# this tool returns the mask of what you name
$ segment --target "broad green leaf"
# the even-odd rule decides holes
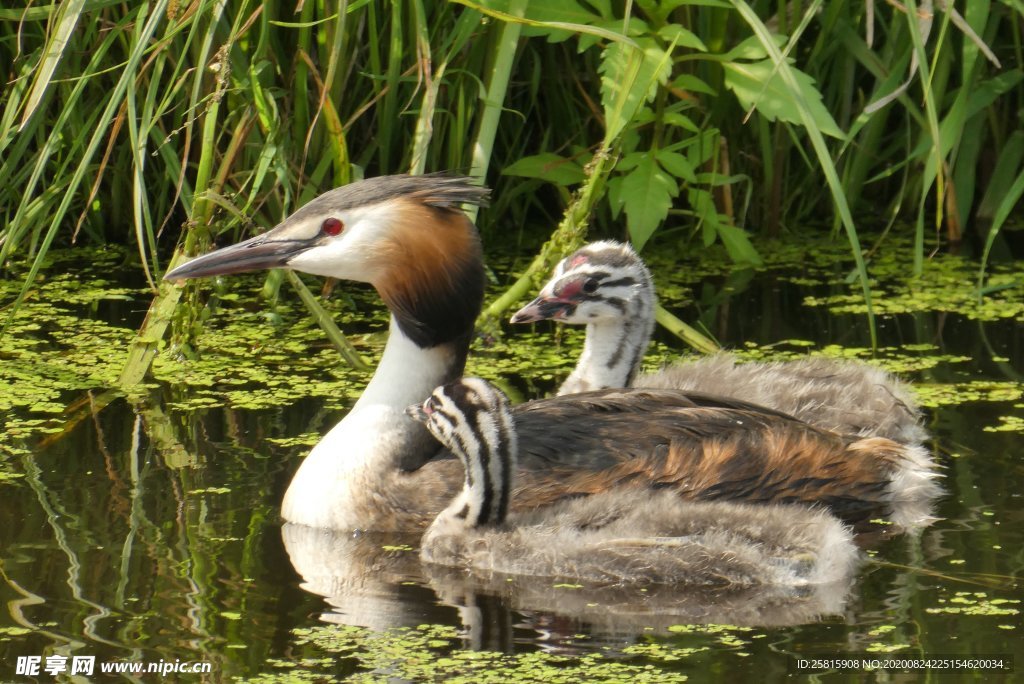
[[[733,184],[748,179],[744,174],[726,175],[714,172],[703,172],[697,174],[697,182],[706,186],[715,187]]]
[[[592,26],[596,29],[600,29],[617,35],[630,36],[645,36],[651,32],[646,22],[636,17],[630,17],[624,29],[622,20],[616,18],[593,22]],[[583,52],[603,40],[601,36],[593,33],[580,33],[578,37],[578,52]]]
[[[601,74],[601,97],[606,123],[606,140],[613,140],[634,117],[639,107],[653,97],[658,83],[666,83],[672,68],[670,56],[651,39],[638,39],[638,49],[621,43],[612,43],[602,52],[602,60],[599,70]]]
[[[755,36],[751,36],[729,51],[719,57],[724,61],[729,62],[739,60],[761,60],[766,58],[768,54],[762,42]],[[772,38],[777,47],[782,47],[786,41],[786,37],[773,33]]]
[[[508,166],[502,171],[503,175],[517,176],[542,179],[563,186],[573,185],[583,181],[585,177],[582,167],[576,162],[553,153],[544,153],[523,158]]]
[[[705,247],[711,246],[716,239],[721,240],[733,262],[742,264],[762,265],[762,260],[750,241],[745,231],[732,225],[727,217],[718,213],[711,193],[701,188],[692,188],[687,194],[694,212],[701,217],[702,239]]]
[[[677,8],[683,5],[716,7],[724,9],[731,9],[730,4],[721,0],[637,0],[637,4],[657,23],[665,23],[673,11]]]
[[[714,96],[717,95],[717,91],[706,83],[705,81],[695,76],[688,74],[681,74],[673,80],[671,87],[691,92],[700,92]]]
[[[573,0],[555,0],[528,3],[526,15],[521,17],[515,14],[510,0],[484,0],[479,2],[472,0],[451,0],[455,2],[500,20],[525,25],[524,35],[545,35],[550,42],[558,42],[566,39],[575,34],[592,34],[614,42],[621,40],[631,45],[631,41],[616,30],[607,30],[593,25],[601,21],[601,17],[586,10]]]
[[[685,139],[673,147],[673,151],[686,150],[688,159],[694,168],[701,167],[713,157],[718,149],[719,138],[720,132],[716,129],[712,128],[703,131],[698,135]]]
[[[616,168],[619,172],[628,171],[634,168],[644,161],[649,154],[645,151],[635,151],[624,154],[616,165]]]
[[[545,0],[541,2],[529,2],[524,18],[533,22],[540,22],[547,23],[551,22],[585,24],[590,24],[600,21],[602,17],[586,9],[577,0]],[[511,0],[478,0],[471,3],[461,3],[480,10],[490,10],[494,12],[509,14],[513,6]]]
[[[797,109],[827,182],[836,208],[850,244],[867,309],[867,316],[872,347],[877,347],[877,331],[873,312],[871,291],[865,261],[861,250],[859,237],[835,166],[820,129],[815,125],[810,103],[802,98],[796,98]],[[769,52],[772,60],[777,64],[783,81],[795,91],[800,89],[798,77],[776,45],[772,34],[745,0],[733,0],[736,10]]]
[[[718,236],[717,228],[719,223],[719,216],[710,192],[698,187],[689,187],[687,194],[693,213],[700,217],[700,223],[702,243],[705,248],[713,244]]]
[[[678,112],[666,112],[662,117],[662,122],[667,125],[675,126],[694,133],[699,133],[700,129],[690,118]]]
[[[760,114],[773,121],[777,119],[799,125],[803,123],[795,97],[802,97],[808,108],[814,124],[820,132],[842,140],[846,138],[824,105],[811,77],[795,68],[790,67],[800,90],[795,94],[788,88],[770,60],[751,63],[726,62],[722,64],[725,74],[725,85],[735,93],[743,108],[755,107]]]
[[[622,184],[624,176],[617,175],[610,178],[607,182],[607,194],[613,220],[617,220],[621,213],[623,204],[622,199]]]
[[[627,224],[632,242],[640,250],[657,228],[665,219],[672,204],[672,200],[679,192],[677,182],[659,166],[653,155],[648,155],[640,164],[623,179],[620,198],[627,217]]]
[[[702,52],[707,52],[707,48],[701,39],[695,34],[682,26],[678,24],[668,24],[658,30],[658,35],[668,42],[674,43],[679,46],[690,48]]]
[[[586,0],[586,4],[599,12],[604,19],[611,19],[614,15],[611,0]]]
[[[658,161],[664,169],[677,178],[684,180],[689,183],[696,183],[697,179],[694,167],[685,156],[677,152],[673,152],[665,150],[659,150],[656,155]]]
[[[730,256],[733,262],[743,264],[762,265],[762,260],[744,230],[723,222],[718,222],[716,228],[718,235]]]

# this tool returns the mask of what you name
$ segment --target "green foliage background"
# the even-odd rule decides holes
[[[271,225],[318,193],[363,175],[452,169],[478,175],[495,188],[495,205],[479,218],[485,242],[513,244],[527,254],[552,235],[528,274],[544,273],[554,258],[583,239],[591,216],[602,234],[628,235],[637,246],[686,242],[691,250],[721,242],[737,264],[761,263],[750,235],[797,233],[828,215],[850,242],[868,304],[868,280],[854,215],[890,226],[902,214],[916,227],[915,271],[921,271],[926,231],[939,231],[951,241],[975,237],[989,255],[1024,191],[1024,131],[1021,126],[1024,5],[1018,0],[951,3],[755,2],[708,0],[512,0],[300,2],[289,4],[243,0],[116,2],[109,0],[67,0],[55,4],[0,8],[0,62],[5,82],[0,107],[0,268],[13,258],[33,261],[21,295],[29,293],[46,252],[55,242],[133,243],[154,290],[169,261],[206,249],[215,234],[230,240]],[[526,289],[527,278],[490,312],[494,314]],[[165,319],[179,298],[163,292]]]

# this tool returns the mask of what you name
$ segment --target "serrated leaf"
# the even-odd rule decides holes
[[[628,171],[635,168],[637,166],[647,157],[647,153],[643,151],[634,151],[626,154],[617,162],[616,169],[620,171]]]
[[[704,80],[690,74],[681,74],[673,80],[671,87],[691,92],[699,92],[711,95],[717,95],[717,91],[706,83]]]
[[[788,88],[770,60],[763,60],[758,62],[748,63],[727,62],[722,64],[725,74],[725,85],[735,93],[743,108],[755,107],[761,115],[772,121],[777,119],[799,125],[803,124],[795,97],[802,97],[807,106],[816,127],[823,133],[839,139],[845,139],[845,135],[823,104],[821,96],[810,76],[794,67],[790,67],[799,87],[799,93],[794,93]]]
[[[665,124],[675,126],[694,133],[699,133],[700,129],[690,118],[678,112],[667,112],[663,115],[662,120]]]
[[[582,167],[576,162],[553,153],[544,153],[536,155],[525,157],[508,166],[502,171],[503,175],[507,175],[541,179],[562,186],[568,186],[582,182],[585,176]]]
[[[575,0],[550,0],[546,2],[527,3],[526,11],[524,17],[532,21],[541,22],[589,23],[602,18],[587,9]],[[508,14],[512,12],[512,0],[477,0],[473,4],[485,9]]]
[[[675,177],[682,179],[689,183],[696,183],[697,179],[694,167],[685,156],[677,152],[673,152],[665,150],[659,150],[657,153],[657,159],[661,166]]]
[[[515,7],[510,0],[453,0],[453,1],[503,21],[511,21],[523,25],[522,36],[543,35],[550,42],[555,43],[563,41],[574,35],[595,35],[607,40],[622,40],[617,27],[611,31],[594,26],[603,18],[586,9],[574,0],[562,0],[542,2],[525,3],[525,13],[521,16],[516,10],[521,8],[518,2]]]
[[[609,179],[607,183],[607,193],[612,214],[612,218],[617,220],[622,210],[622,186],[623,176],[618,175]]]
[[[703,189],[691,187],[687,194],[694,214],[701,217],[700,227],[703,247],[707,248],[713,244],[717,236],[718,213],[710,193]]]
[[[649,29],[646,22],[636,17],[630,17],[628,23],[624,27],[622,19],[615,18],[592,22],[593,28],[619,35],[631,36],[638,35],[642,36],[647,34]],[[580,33],[578,37],[578,52],[582,52],[605,39],[596,33]]]
[[[668,42],[675,42],[676,45],[693,49],[703,52],[707,52],[707,48],[697,35],[680,25],[672,23],[661,27],[658,31],[658,35]]]
[[[761,265],[763,262],[756,249],[750,241],[745,231],[739,228],[723,222],[718,222],[716,229],[721,240],[733,262],[743,264]]]
[[[675,180],[658,165],[654,155],[648,155],[622,181],[620,200],[626,213],[628,230],[632,241],[637,249],[641,249],[667,215],[672,205],[672,198],[678,195],[678,186]]]
[[[767,52],[757,35],[747,38],[731,50],[721,56],[721,59],[727,62],[732,62],[738,60],[761,60],[767,58]],[[786,41],[786,37],[776,34],[772,34],[772,40],[778,47],[782,47]]]
[[[746,180],[750,177],[743,174],[737,174],[729,175],[713,172],[703,172],[697,174],[697,182],[702,185],[714,187],[729,185]]]
[[[614,140],[634,117],[639,107],[653,97],[658,83],[666,83],[671,71],[672,63],[669,55],[650,38],[636,40],[638,47],[633,47],[619,42],[608,45],[603,52],[599,70],[601,74],[601,97],[607,129],[605,139]]]
[[[745,231],[732,225],[727,217],[719,213],[710,192],[699,188],[691,188],[687,194],[694,212],[702,218],[702,239],[705,247],[711,246],[716,239],[721,240],[733,262],[740,264],[762,265],[762,261],[760,256],[749,239]]]

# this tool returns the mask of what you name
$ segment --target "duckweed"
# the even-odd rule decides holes
[[[983,430],[990,432],[1024,432],[1024,418],[1019,416],[1007,415],[998,417],[1000,422],[996,425],[983,427]]]
[[[675,625],[666,637],[645,637],[616,651],[575,655],[539,652],[512,654],[465,650],[466,635],[452,627],[436,625],[372,632],[356,627],[320,625],[294,631],[286,638],[290,660],[266,660],[267,672],[242,682],[310,682],[345,678],[351,681],[558,682],[675,682],[687,679],[679,669],[711,652],[746,658],[753,642],[767,637],[751,628],[722,625]],[[150,293],[112,281],[110,275],[126,257],[122,252],[76,250],[75,256],[100,265],[92,274],[74,268],[41,280],[0,341],[0,421],[0,486],[19,487],[22,455],[32,454],[38,440],[67,431],[75,402],[94,399],[90,392],[114,387],[127,346],[140,322],[110,310],[144,311]],[[323,408],[324,421],[295,428],[284,437],[260,437],[277,447],[303,450],[320,440],[322,426],[354,403],[368,376],[344,367],[300,305],[282,300],[268,317],[266,303],[254,300],[259,277],[238,277],[189,353],[165,344],[153,365],[152,380],[139,394],[155,388],[169,414],[221,407],[268,410],[310,399]],[[735,351],[744,360],[792,359],[813,355],[863,360],[911,377],[919,401],[928,408],[969,402],[1022,403],[1024,385],[1016,380],[967,380],[973,352],[929,342],[887,345],[875,351],[859,345],[827,345],[802,338],[800,331],[785,331],[780,338],[747,343]],[[944,255],[930,261],[922,279],[907,277],[905,264],[889,254],[878,254],[872,264],[877,311],[891,317],[924,311],[948,311],[977,321],[1020,321],[1021,284],[1009,269],[994,272],[991,282],[1000,286],[979,300],[963,286],[973,279],[972,263]],[[522,327],[498,340],[475,339],[467,372],[497,380],[514,377],[538,378],[554,386],[574,364],[586,333],[582,328]],[[799,274],[780,278],[812,289],[806,305],[832,312],[855,309],[846,244],[766,245],[764,268],[799,268]],[[324,302],[362,355],[375,357],[383,347],[386,315],[371,291],[357,291],[349,297]],[[659,283],[663,301],[674,306],[697,301],[698,283],[734,277],[734,264],[713,254],[700,264],[678,269],[666,259],[653,258],[655,272],[674,280]],[[1021,601],[965,592],[941,598],[927,612],[940,615],[997,616],[1000,630],[1013,630]],[[869,651],[886,652],[910,648],[892,625],[874,628],[863,639]],[[650,370],[681,358],[679,345],[659,339],[646,360]],[[1024,421],[1010,411],[984,429],[994,432],[1022,432]],[[0,281],[0,307],[14,299],[18,289],[17,277]],[[221,503],[230,490],[218,486],[185,490]],[[238,546],[243,537],[213,534],[207,541]],[[0,642],[25,635],[29,630],[0,628]],[[218,611],[221,620],[240,622],[240,612]],[[385,546],[387,552],[415,552],[411,546]],[[946,296],[957,286],[970,296]],[[993,352],[991,362],[1006,363],[1005,358]],[[911,339],[936,339],[928,332]],[[961,558],[952,558],[954,567],[966,564]],[[740,291],[733,282],[721,288]],[[561,585],[570,592],[579,585]]]
[[[65,431],[69,423],[68,407],[90,390],[114,388],[126,351],[151,293],[116,281],[117,269],[130,257],[117,247],[53,252],[49,258],[52,268],[9,322],[6,335],[0,339],[0,381],[6,388],[0,396],[0,415],[7,416],[0,437],[0,455],[13,456],[29,454],[34,440]],[[354,403],[369,377],[342,364],[300,304],[285,297],[272,306],[253,300],[263,276],[235,276],[188,355],[166,343],[152,365],[153,381],[138,391],[165,388],[165,407],[184,412],[220,407],[264,411],[314,398],[327,412],[324,421],[298,434],[267,439],[280,448],[305,448],[317,443],[331,412],[343,413]],[[874,257],[871,268],[877,278],[875,310],[885,315],[921,311],[949,311],[980,320],[1022,319],[1023,285],[1012,266],[996,268],[981,299],[963,285],[973,279],[976,267],[972,261],[943,253],[928,261],[921,279],[908,276],[901,243],[895,240]],[[946,370],[973,362],[972,356],[944,352],[931,343],[911,343],[874,349],[854,346],[821,345],[799,336],[777,341],[749,342],[734,352],[745,360],[784,360],[811,355],[864,360],[904,376],[932,375],[942,369],[942,380],[913,383],[918,402],[929,408],[978,401],[1019,401],[1024,394],[1024,383],[1008,380],[951,380]],[[466,372],[500,382],[507,377],[527,377],[547,391],[555,387],[574,365],[586,334],[582,327],[520,327],[498,340],[475,339]],[[831,288],[831,293],[807,295],[806,305],[836,312],[857,310],[859,294],[848,281],[849,257],[846,244],[818,241],[805,244],[768,243],[763,247],[764,269],[799,269],[790,279],[811,288]],[[360,353],[369,358],[379,355],[385,339],[386,317],[383,307],[369,288],[346,288],[342,295],[323,301]],[[693,285],[719,277],[736,277],[735,267],[725,253],[702,251],[700,264],[688,257],[652,256],[651,263],[663,302],[674,305],[693,300]],[[647,371],[681,359],[680,346],[658,340],[646,358]],[[1002,432],[1024,432],[1022,418],[1006,414],[985,429]],[[17,274],[0,282],[0,304],[14,300],[20,287]],[[0,484],[17,481],[17,469],[0,459]]]
[[[594,654],[574,656],[542,652],[507,654],[489,651],[460,650],[462,636],[455,628],[445,625],[423,625],[413,628],[396,628],[380,632],[373,632],[359,627],[340,625],[320,625],[292,631],[296,648],[312,648],[316,653],[292,661],[272,660],[267,663],[278,671],[239,681],[267,684],[321,681],[330,674],[336,674],[340,663],[345,669],[346,681],[358,682],[413,681],[441,681],[459,683],[506,683],[510,682],[568,684],[579,682],[684,682],[687,676],[662,666],[709,650],[705,648],[676,649],[664,644],[637,644],[622,650],[627,659]],[[321,657],[321,653],[331,654],[331,658]]]
[[[979,616],[999,616],[1020,615],[1020,599],[1005,599],[1001,598],[989,599],[984,592],[956,592],[954,596],[948,599],[939,598],[937,603],[944,604],[937,607],[928,607],[925,612],[936,614],[959,614]]]
[[[946,405],[958,405],[970,402],[986,401],[991,402],[1000,402],[1013,401],[1020,398],[1024,392],[1024,383],[1009,381],[996,381],[976,380],[967,382],[940,384],[914,384],[913,389],[917,399],[922,406],[930,408]]]

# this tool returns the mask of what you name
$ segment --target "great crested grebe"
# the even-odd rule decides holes
[[[192,260],[164,275],[175,280],[278,267],[372,284],[391,311],[390,334],[379,365],[369,385],[347,416],[324,436],[302,463],[285,493],[281,514],[289,522],[332,529],[411,530],[424,528],[458,491],[462,469],[455,458],[432,459],[441,448],[425,428],[404,414],[405,407],[425,399],[435,387],[460,378],[484,291],[482,255],[474,226],[458,205],[485,202],[488,191],[458,176],[381,176],[340,187],[315,198],[268,232]],[[812,429],[784,415],[731,400],[689,396],[679,391],[622,389],[534,401],[515,408],[520,451],[516,507],[530,508],[627,484],[645,483],[692,498],[821,503],[852,522],[876,515],[891,515],[903,525],[925,521],[935,489],[933,467],[922,449],[875,438],[854,442]]]
[[[674,389],[735,398],[781,411],[818,427],[849,434],[886,437],[905,444],[919,443],[927,439],[919,411],[905,385],[883,370],[859,362],[812,358],[788,361],[739,363],[729,353],[719,353],[694,361],[681,362],[649,375],[638,373],[655,325],[655,294],[650,272],[631,246],[609,240],[590,243],[561,261],[537,297],[511,317],[514,324],[549,319],[587,327],[584,350],[576,367],[560,387],[559,394],[615,387]]]
[[[464,468],[464,488],[430,526],[421,541],[421,558],[428,562],[469,568],[478,572],[550,577],[608,584],[643,583],[744,588],[761,585],[799,586],[840,582],[849,576],[856,564],[857,553],[850,531],[826,511],[795,505],[756,505],[725,502],[686,501],[671,491],[610,490],[509,516],[510,505],[519,495],[513,490],[518,452],[516,426],[508,399],[494,386],[479,378],[464,378],[436,389],[425,402],[409,407],[409,415],[424,423],[436,438],[458,456]]]

